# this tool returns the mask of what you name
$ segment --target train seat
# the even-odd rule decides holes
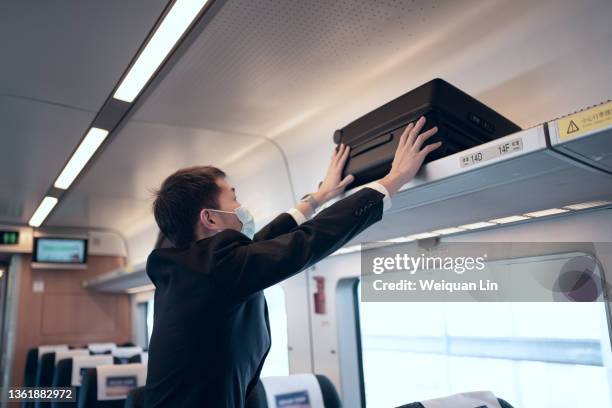
[[[77,356],[89,356],[89,350],[84,348],[82,349],[76,349],[60,350],[53,352],[44,353],[40,360],[36,377],[36,387],[51,387],[53,384],[55,370],[58,362],[64,359]],[[39,408],[47,408],[51,406],[50,401],[38,401],[34,403],[34,407]]]
[[[118,347],[116,343],[112,342],[104,342],[100,343],[88,343],[87,347],[92,355],[101,354],[109,354],[117,347]]]
[[[271,408],[288,404],[292,404],[297,405],[301,403],[312,408],[338,408],[342,406],[338,393],[335,387],[327,377],[322,375],[304,374],[296,374],[288,376],[262,378],[247,397],[246,408]]]
[[[115,360],[115,364],[137,363],[141,363],[141,354],[143,351],[142,347],[133,346],[131,347],[117,347],[112,350],[112,354]]]
[[[53,382],[53,387],[75,387],[75,395],[77,399],[75,402],[53,402],[51,405],[52,408],[73,407],[77,407],[78,396],[82,381],[82,374],[86,369],[96,367],[102,365],[106,365],[113,364],[113,356],[106,354],[101,354],[97,355],[91,355],[75,356],[59,360],[54,373]]]
[[[24,378],[23,387],[34,387],[36,384],[36,380],[39,366],[42,355],[51,352],[66,350],[69,348],[67,344],[60,344],[56,345],[43,345],[29,349],[26,356],[26,360],[24,372]],[[34,406],[34,402],[23,402],[21,406],[24,408],[29,408]]]
[[[144,408],[144,393],[145,387],[141,386],[136,388],[129,392],[125,402],[124,408]]]
[[[418,402],[414,402],[397,408],[469,408],[478,407],[503,408],[514,408],[509,403],[502,399],[497,398],[491,391],[476,391],[456,394],[444,397]]]
[[[123,408],[128,393],[135,388],[145,385],[147,368],[145,364],[139,364],[105,365],[87,369],[84,375],[78,401],[78,408]]]

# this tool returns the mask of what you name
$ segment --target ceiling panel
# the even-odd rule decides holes
[[[61,169],[68,156],[81,137],[83,131],[94,117],[93,113],[21,99],[0,96],[0,121],[2,128],[0,139],[0,209],[0,222],[15,223],[27,223],[42,198]]]
[[[3,53],[0,69],[0,93],[42,99],[95,111],[99,109],[160,15],[168,0],[111,0],[99,1],[56,0],[52,1],[3,1],[0,6],[0,47]]]
[[[260,138],[248,135],[233,134],[190,128],[169,126],[136,121],[130,121],[122,130],[117,138],[103,151],[100,159],[94,162],[87,172],[64,197],[61,204],[51,215],[45,225],[50,226],[79,226],[112,228],[124,231],[134,228],[138,222],[150,214],[154,188],[158,188],[166,177],[179,168],[194,165],[213,164],[227,170],[226,166],[234,154],[243,150],[249,150],[262,143]],[[279,176],[286,178],[283,167]]]
[[[109,94],[165,6],[168,0],[146,0],[90,2],[58,0],[54,1],[17,1],[0,3],[0,48],[2,52],[0,67],[0,170],[0,222],[26,223],[84,133],[95,114]]]

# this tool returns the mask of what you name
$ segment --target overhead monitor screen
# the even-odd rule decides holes
[[[34,262],[43,263],[57,263],[80,264],[86,263],[87,257],[87,239],[40,237],[35,239],[34,252]]]

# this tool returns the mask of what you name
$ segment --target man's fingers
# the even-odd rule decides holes
[[[424,116],[423,116],[418,119],[410,133],[409,140],[409,146],[413,146],[416,140],[416,138],[422,129],[425,124],[426,120]]]
[[[443,142],[439,141],[438,142],[426,145],[419,153],[423,158],[427,156],[430,152],[438,148],[443,144],[441,143]]]
[[[403,150],[406,146],[411,146],[413,142],[410,137],[412,129],[414,128],[414,123],[411,122],[405,129],[402,135],[402,139],[400,141],[400,144],[403,138],[404,143],[400,145]]]
[[[336,165],[338,160],[341,156],[346,145],[344,144],[340,144],[338,147],[338,149],[334,151],[334,155],[332,157],[332,165]]]
[[[415,122],[411,122],[409,126],[410,126],[410,129],[408,133],[408,141],[405,146],[409,148],[413,145],[416,138],[419,132],[417,131],[415,132],[414,130],[421,120],[424,120],[422,116],[421,117],[421,118]],[[405,129],[408,130],[408,128]]]
[[[344,151],[342,153],[337,162],[337,165],[341,168],[343,168],[349,156],[350,148],[348,145],[345,145]]]
[[[426,140],[432,136],[437,133],[438,129],[437,127],[433,127],[427,131],[422,133],[417,137],[413,147],[417,151],[419,151]]]
[[[343,189],[354,180],[354,176],[351,174],[352,175],[348,175],[339,183],[338,187],[339,189]]]

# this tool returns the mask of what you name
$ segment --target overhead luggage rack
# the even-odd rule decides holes
[[[612,100],[558,119],[548,123],[552,148],[577,160],[610,173],[612,173]]]
[[[612,175],[600,166],[596,166],[585,160],[578,160],[551,147],[549,128],[556,126],[556,121],[518,132],[425,164],[413,180],[402,187],[392,200],[392,206],[385,215],[383,220],[368,229],[351,241],[348,245],[354,245],[362,242],[386,240],[493,220],[588,202],[597,201],[610,202],[612,198]],[[600,127],[581,137],[582,143],[588,144],[597,139],[597,146],[603,149],[600,154],[610,158],[612,125]]]
[[[154,289],[152,283],[146,273],[146,264],[144,262],[130,268],[119,268],[98,276],[97,277],[83,282],[83,286],[94,291],[117,293],[135,293],[141,291],[150,290]]]

